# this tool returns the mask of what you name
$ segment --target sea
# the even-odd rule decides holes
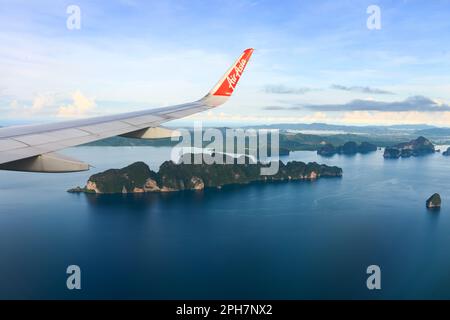
[[[314,181],[259,183],[204,190],[158,194],[100,195],[67,193],[67,189],[85,184],[90,175],[111,168],[119,168],[137,161],[144,161],[155,171],[163,161],[170,159],[171,147],[77,147],[63,151],[68,155],[90,163],[94,167],[88,172],[57,174],[31,173],[0,171],[0,299],[417,299],[450,299],[450,158],[438,153],[423,157],[392,160],[384,159],[381,150],[365,155],[322,157],[311,151],[293,152],[282,160],[314,161],[343,168],[343,178],[324,178]],[[67,286],[67,268],[72,265],[79,266],[81,289],[69,290]],[[380,289],[368,289],[368,266],[378,265]],[[425,200],[436,191],[442,196],[442,209],[427,210]]]

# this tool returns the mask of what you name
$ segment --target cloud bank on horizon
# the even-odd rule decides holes
[[[423,112],[450,112],[450,105],[444,103],[440,101],[433,100],[423,96],[413,96],[401,101],[386,102],[373,100],[353,100],[347,103],[339,104],[309,105],[297,105],[288,107],[278,106],[268,106],[263,108],[266,110],[294,110],[298,111],[307,110],[311,110],[325,112],[339,112],[343,111],[347,112],[358,111],[368,111],[391,112],[408,112],[412,111]]]
[[[360,86],[347,86],[334,84],[330,87],[333,89],[346,91],[351,92],[356,92],[370,94],[395,94],[395,93],[385,90],[377,88],[366,87]]]
[[[381,11],[381,30],[367,29],[367,8],[373,1],[286,1],[282,2],[249,0],[204,2],[200,0],[184,1],[152,1],[118,0],[110,2],[78,0],[73,2],[42,0],[32,2],[0,0],[0,115],[4,122],[8,120],[40,121],[116,113],[185,102],[197,99],[206,93],[243,49],[254,46],[256,51],[234,96],[227,104],[211,112],[193,116],[189,119],[222,123],[319,122],[359,124],[425,123],[450,127],[450,45],[447,40],[450,35],[450,0],[429,3],[418,0],[404,1],[377,1]],[[70,30],[67,25],[69,3],[80,7],[80,29]]]

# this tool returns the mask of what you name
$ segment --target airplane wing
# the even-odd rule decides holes
[[[114,136],[121,135],[138,138],[160,138],[170,130],[159,127],[162,123],[214,108],[226,102],[231,95],[243,72],[254,50],[247,48],[209,93],[198,101],[179,105],[127,113],[46,124],[19,126],[0,128],[0,169],[7,170],[41,172],[71,172],[88,170],[90,165],[54,152],[62,149]]]

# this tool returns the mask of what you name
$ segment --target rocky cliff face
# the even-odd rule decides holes
[[[414,140],[405,143],[401,143],[391,147],[387,147],[384,152],[384,158],[395,158],[416,156],[420,156],[433,153],[435,152],[435,148],[433,144],[427,139],[421,136]]]
[[[431,197],[426,200],[426,207],[432,209],[436,209],[441,207],[441,198],[439,194],[437,193],[436,193],[431,196]]]
[[[314,162],[306,164],[302,162],[294,161],[285,164],[280,161],[278,174],[271,176],[260,176],[261,163],[252,164],[177,164],[171,161],[166,161],[161,165],[158,173],[152,172],[144,162],[137,162],[121,169],[111,169],[104,172],[92,175],[83,189],[79,187],[69,190],[69,192],[112,193],[133,193],[156,192],[167,192],[185,190],[200,190],[211,187],[220,187],[230,184],[244,184],[259,181],[309,180],[313,180],[323,177],[342,177],[342,169],[318,164]]]
[[[450,156],[450,147],[448,147],[447,150],[442,153],[444,156]]]

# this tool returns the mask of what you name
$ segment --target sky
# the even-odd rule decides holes
[[[208,92],[244,49],[251,47],[255,52],[230,101],[216,109],[174,123],[179,124],[201,120],[207,125],[249,125],[259,123],[315,122],[356,125],[427,124],[450,127],[450,0],[420,1],[386,1],[364,0],[304,1],[227,0],[152,1],[125,0],[107,1],[46,1],[0,0],[0,125],[54,121],[124,112],[164,106],[197,100]],[[80,29],[68,28],[67,23],[72,17],[71,4],[80,9]],[[368,28],[368,19],[373,22],[373,12],[366,12],[374,4],[380,9],[379,29]]]

